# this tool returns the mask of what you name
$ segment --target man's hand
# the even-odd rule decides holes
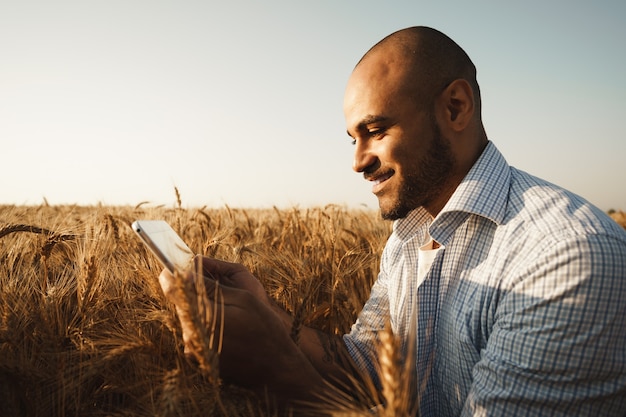
[[[197,262],[201,262],[204,276],[190,275],[190,279],[204,279],[210,310],[216,312],[216,336],[221,346],[219,361],[220,374],[225,380],[259,391],[266,389],[285,400],[315,400],[315,392],[320,393],[326,386],[322,378],[307,358],[291,339],[287,330],[278,314],[273,310],[269,298],[258,280],[242,265],[225,262],[207,258],[198,258]],[[184,322],[187,315],[180,310],[184,307],[184,302],[177,291],[173,276],[166,269],[160,275],[159,280],[166,296],[176,306],[186,344],[192,339],[193,323]]]
[[[247,268],[241,264],[222,261],[212,258],[202,257],[198,256],[195,260],[197,265],[201,265],[204,276],[218,282],[222,285],[228,287],[235,288],[247,291],[260,301],[270,304],[269,298],[265,290],[259,280],[249,272]]]

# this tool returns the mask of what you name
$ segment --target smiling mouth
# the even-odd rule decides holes
[[[372,192],[375,194],[379,193],[383,187],[384,183],[393,176],[394,172],[393,170],[384,173],[380,175],[368,175],[365,179],[373,183],[372,188]]]

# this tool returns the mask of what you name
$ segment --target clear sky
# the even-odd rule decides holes
[[[377,202],[364,178],[351,170],[353,148],[345,131],[342,106],[345,84],[355,63],[374,43],[395,30],[414,25],[432,26],[449,35],[466,50],[476,65],[483,96],[483,118],[488,135],[512,165],[571,189],[605,210],[626,208],[626,1],[575,1],[365,1],[361,0],[261,1],[58,0],[54,1],[0,0],[0,204],[76,204],[176,204],[174,186],[180,190],[183,206],[284,207],[341,204],[377,208]]]

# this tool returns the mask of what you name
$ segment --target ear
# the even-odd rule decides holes
[[[463,79],[457,79],[450,83],[444,90],[439,97],[440,108],[443,112],[442,122],[452,130],[458,133],[464,130],[469,124],[473,117],[475,108],[474,105],[474,96],[473,91],[469,83]]]

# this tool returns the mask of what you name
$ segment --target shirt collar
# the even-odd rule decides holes
[[[431,215],[422,207],[413,210],[405,217],[394,222],[393,227],[394,234],[401,240],[417,237],[424,242],[431,236],[438,242],[445,245],[458,226],[471,214],[485,217],[498,225],[502,223],[506,212],[510,179],[510,168],[503,156],[492,142],[488,142],[482,154],[459,185],[438,216],[433,220]]]
[[[510,182],[510,167],[503,156],[492,142],[488,142],[482,154],[459,185],[440,213],[434,220],[430,227],[431,235],[439,242],[444,244],[461,222],[465,220],[469,215],[477,215],[488,219],[498,225],[502,224],[506,212]]]

